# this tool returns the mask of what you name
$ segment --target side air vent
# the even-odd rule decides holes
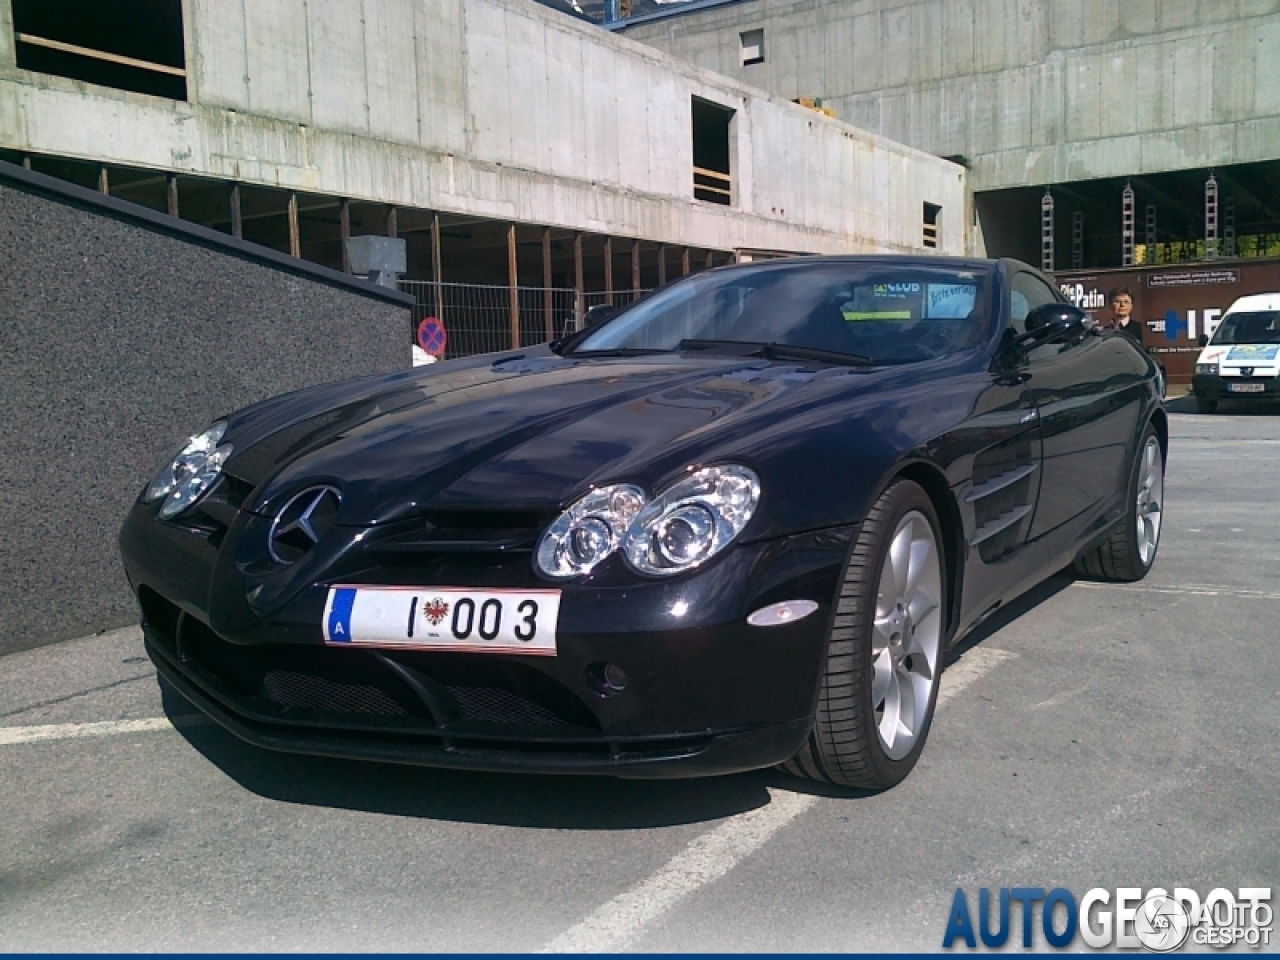
[[[997,561],[1017,547],[1025,536],[1027,521],[1031,512],[1032,497],[1038,466],[1033,457],[1031,437],[1028,432],[982,452],[975,458],[971,489],[964,499],[974,508],[975,528],[969,544],[978,548],[981,559],[988,563]]]

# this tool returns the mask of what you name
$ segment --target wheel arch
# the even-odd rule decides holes
[[[1167,464],[1169,445],[1169,426],[1167,413],[1162,407],[1157,407],[1151,415],[1149,422],[1155,429],[1161,448],[1162,457]]]
[[[960,597],[965,553],[963,524],[958,505],[942,472],[935,466],[926,462],[918,461],[903,466],[894,477],[910,480],[923,489],[933,505],[941,527],[945,562],[944,569],[947,584],[946,597],[947,605],[943,646],[948,645],[956,629],[961,608]]]

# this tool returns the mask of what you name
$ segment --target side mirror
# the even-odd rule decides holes
[[[1087,314],[1080,308],[1072,304],[1060,303],[1056,302],[1042,305],[1030,311],[1026,319],[1025,326],[1028,334],[1034,332],[1038,334],[1037,342],[1041,343],[1070,338],[1082,334],[1085,330]]]
[[[1035,308],[1027,316],[1025,323],[1026,331],[1012,340],[1010,346],[1016,354],[1024,353],[1040,345],[1071,340],[1084,335],[1087,329],[1087,314],[1081,309],[1071,304],[1054,302]]]
[[[588,328],[599,324],[615,315],[619,312],[619,308],[613,305],[607,304],[599,304],[588,309],[584,316],[584,327]]]
[[[1209,340],[1209,336],[1205,333],[1201,333],[1198,338],[1198,345],[1203,348],[1203,347],[1207,346]]]

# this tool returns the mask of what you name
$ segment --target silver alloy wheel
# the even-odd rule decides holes
[[[938,546],[931,524],[921,512],[913,510],[902,517],[891,539],[880,573],[872,635],[872,703],[880,745],[889,759],[900,760],[910,752],[924,726],[937,677],[941,631],[941,572]]]
[[[1139,559],[1145,568],[1153,562],[1158,545],[1162,516],[1163,488],[1163,457],[1158,438],[1150,436],[1142,452],[1136,502],[1136,531]]]

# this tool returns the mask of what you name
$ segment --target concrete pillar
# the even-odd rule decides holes
[[[631,288],[633,292],[639,291],[641,287],[640,254],[640,240],[633,240],[631,247]]]
[[[444,307],[442,297],[442,255],[440,229],[440,219],[438,213],[433,212],[431,223],[432,270],[435,316],[444,324]]]
[[[612,238],[607,235],[604,239],[604,270],[606,302],[611,305],[613,304],[613,255]]]
[[[1072,269],[1083,269],[1084,251],[1084,211],[1077,210],[1072,212]]]
[[[167,209],[168,215],[176,218],[180,216],[179,208],[178,185],[177,175],[171,173],[167,175]]]
[[[393,205],[388,208],[386,223],[387,236],[393,239],[398,237],[398,213],[396,207]]]
[[[343,253],[343,272],[351,273],[351,268],[350,258],[347,249],[347,241],[351,238],[350,223],[350,199],[342,198],[339,205],[340,225],[340,237]]]
[[[665,244],[658,244],[658,283],[659,287],[665,285],[666,281],[666,248]]]
[[[290,256],[301,259],[299,221],[298,216],[298,202],[296,193],[290,192],[288,200],[287,212],[289,249]]]
[[[575,319],[575,329],[581,329],[582,322],[585,311],[583,299],[584,289],[583,240],[582,234],[578,233],[574,235],[573,249],[574,257]]]
[[[236,239],[243,239],[243,227],[241,197],[241,188],[239,183],[232,183],[229,202],[232,234]],[[344,268],[349,272],[349,267],[346,261],[345,236],[343,236],[343,245]]]
[[[98,170],[98,191],[104,195],[110,195],[108,167],[104,164],[100,164]]]
[[[517,251],[516,244],[516,226],[513,222],[508,229],[508,262],[511,348],[517,350],[520,346]]]
[[[545,332],[548,341],[555,338],[553,314],[552,273],[551,248],[551,227],[544,227],[542,234],[543,295],[544,304]]]

